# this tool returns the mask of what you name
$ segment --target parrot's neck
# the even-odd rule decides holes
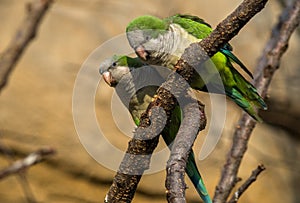
[[[118,84],[115,88],[120,99],[125,106],[130,112],[133,117],[139,119],[141,114],[146,110],[153,97],[156,93],[157,88],[165,81],[162,75],[158,72],[156,68],[151,66],[145,66],[137,68],[131,68],[130,72],[122,75],[124,76],[119,80]]]
[[[156,64],[165,66],[169,68],[173,69],[174,66],[180,58],[186,48],[192,43],[197,42],[202,40],[198,39],[191,35],[184,29],[180,26],[176,24],[170,24],[169,29],[169,31],[164,34],[159,36],[156,40],[156,42],[151,42],[156,44],[156,46],[155,50],[151,52],[150,61],[151,59],[151,64]]]
[[[131,73],[130,72],[128,73],[123,75],[122,79],[118,82],[118,84],[115,88],[119,97],[122,102],[126,107],[127,109],[129,106],[129,104],[132,97],[136,92],[136,88],[134,83],[133,82],[133,78]]]

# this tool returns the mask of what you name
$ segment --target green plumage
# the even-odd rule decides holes
[[[212,32],[212,28],[203,20],[195,16],[179,14],[163,19],[147,16],[142,16],[135,19],[127,26],[127,31],[142,30],[152,30],[152,34],[149,37],[149,31],[138,35],[128,33],[127,35],[130,43],[133,48],[139,47],[143,47],[148,54],[146,62],[150,64],[161,65],[168,64],[167,68],[173,68],[179,58],[178,56],[174,56],[166,57],[165,54],[169,50],[163,49],[164,54],[159,52],[164,48],[169,46],[178,51],[183,53],[184,50],[188,45],[184,44],[186,47],[180,47],[182,44],[175,45],[174,35],[170,35],[167,31],[172,32],[186,32],[190,37],[187,39],[192,43],[200,40],[208,36]],[[232,52],[232,47],[227,43],[223,48],[212,57],[211,60],[217,69],[217,73],[212,71],[209,66],[204,66],[205,71],[209,73],[208,75],[194,75],[190,85],[194,89],[202,91],[207,91],[207,85],[213,86],[213,93],[221,93],[224,85],[225,93],[230,98],[239,106],[257,121],[262,121],[257,113],[257,109],[267,109],[267,106],[253,85],[246,80],[234,67],[232,63],[236,63],[242,69],[252,78],[252,74],[245,66]],[[217,78],[214,74],[219,74],[223,84],[218,84],[218,82],[214,79]],[[183,29],[174,31],[174,25]],[[200,78],[205,76],[205,82]],[[157,47],[157,50],[153,50],[153,46]],[[157,27],[159,27],[159,31],[155,31]],[[163,28],[165,28],[165,32],[161,32]],[[152,50],[147,50],[150,46]],[[170,41],[168,45],[168,40]]]
[[[212,30],[209,24],[208,24],[202,19],[196,16],[186,15],[182,15],[178,14],[164,19],[162,21],[166,22],[161,24],[167,24],[169,25],[173,23],[180,25],[183,28],[190,34],[199,39],[202,39],[208,36]]]
[[[144,65],[138,58],[132,58],[125,56],[114,56],[112,61],[107,62],[102,64],[100,68],[100,73],[104,75],[109,72],[111,79],[116,81],[116,87],[121,86],[123,91],[130,91],[131,88],[126,89],[126,87],[134,86],[132,77],[128,77],[128,74],[134,74],[134,71]],[[136,125],[139,125],[140,121],[141,114],[146,111],[147,108],[155,94],[158,86],[147,86],[137,90],[131,98],[129,102],[129,110]],[[196,165],[193,151],[191,151],[187,163],[186,168],[186,172],[189,177],[193,183],[197,191],[205,203],[211,203],[211,200],[209,196],[200,174]],[[170,149],[179,129],[181,123],[182,117],[182,113],[178,104],[174,109],[170,116],[170,118],[167,123],[161,134],[165,142]],[[138,75],[139,79],[143,81],[145,77],[153,76],[152,74],[148,74],[145,70],[145,74]],[[155,77],[160,77],[160,75],[157,71]],[[127,71],[123,71],[125,67],[127,67]],[[121,71],[123,75],[119,76]],[[119,95],[119,96],[122,101],[122,96]],[[127,80],[123,78],[130,78]],[[150,66],[147,67],[151,68]]]

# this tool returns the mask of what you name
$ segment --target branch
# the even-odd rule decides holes
[[[228,17],[218,24],[216,28],[210,35],[210,36],[202,40],[199,44],[204,49],[208,56],[212,56],[234,37],[241,29],[244,25],[250,21],[252,17],[262,10],[267,2],[267,0],[244,0]]]
[[[156,147],[158,143],[158,139],[159,131],[166,121],[164,118],[161,118],[161,108],[152,108],[148,113],[153,115],[149,117],[145,112],[142,116],[140,126],[135,130],[133,139],[129,142],[127,151],[120,165],[119,170],[116,175],[110,188],[105,198],[104,202],[131,202],[136,190],[136,188],[144,171],[149,168],[150,161],[151,155]]]
[[[27,4],[26,9],[27,7],[27,15],[18,29],[9,46],[0,56],[0,92],[5,85],[6,85],[10,74],[14,68],[16,63],[22,54],[29,43],[33,40],[36,35],[37,30],[42,18],[48,9],[52,1],[53,0],[37,0]]]
[[[34,165],[42,161],[47,157],[50,155],[51,155],[55,154],[55,150],[51,148],[42,148],[38,150],[28,155],[28,156],[21,160],[18,160],[8,167],[0,171],[0,180],[10,175],[18,173],[27,169],[33,165]]]
[[[238,202],[238,201],[241,196],[248,188],[253,182],[255,182],[259,174],[266,169],[263,165],[259,165],[252,173],[250,177],[242,184],[234,194],[228,203],[234,203]]]
[[[265,97],[272,78],[275,72],[279,67],[281,57],[287,49],[290,36],[299,24],[300,18],[300,0],[295,0],[293,4],[286,8],[282,13],[276,26],[273,28],[271,37],[267,44],[259,61],[255,73],[255,78],[254,85],[257,87],[263,98]],[[233,136],[233,143],[230,152],[228,153],[226,162],[223,168],[221,178],[216,188],[214,199],[214,203],[221,203],[226,202],[227,199],[234,186],[240,164],[243,157],[247,149],[248,142],[251,134],[255,126],[256,122],[244,113]]]
[[[131,202],[138,183],[143,173],[149,166],[151,155],[157,144],[158,138],[156,133],[152,134],[152,138],[149,140],[142,139],[142,142],[139,138],[144,138],[151,137],[151,131],[147,131],[149,124],[149,118],[151,114],[151,108],[156,106],[164,108],[168,121],[168,117],[174,108],[176,101],[174,98],[180,98],[186,91],[185,85],[181,86],[173,85],[182,83],[175,80],[177,73],[171,73],[165,83],[158,89],[157,96],[149,106],[142,120],[142,124],[137,129],[134,134],[134,138],[130,141],[127,152],[113,181],[113,183],[105,199],[105,202]],[[203,40],[198,44],[193,44],[188,48],[185,51],[178,63],[176,72],[180,74],[182,78],[189,82],[192,76],[195,71],[193,67],[198,67],[198,65],[203,63],[208,57],[213,55],[226,43],[236,35],[241,28],[257,13],[263,8],[267,0],[245,0],[236,10],[221,23],[217,27],[211,34],[210,36]],[[189,130],[188,141],[194,141],[195,133],[199,131],[199,125],[194,125],[192,129],[190,127]],[[135,162],[135,155],[139,154],[144,155],[145,151],[147,154],[147,159],[140,162],[140,168]],[[151,121],[155,123],[157,122],[159,129],[165,126],[158,125],[164,123],[159,121],[163,117],[154,117]],[[186,160],[188,155],[187,153],[185,154],[180,154],[179,160]],[[182,182],[184,182],[183,175],[178,174]],[[189,142],[187,146],[191,147],[193,143]],[[193,120],[182,122],[193,123]],[[184,193],[177,195],[184,197]],[[139,172],[133,175],[131,172]],[[176,136],[183,136],[185,135],[179,134]],[[143,150],[136,150],[136,148],[141,149]],[[124,168],[125,166],[129,168]],[[139,167],[138,169],[134,167]]]
[[[167,175],[166,181],[167,197],[168,202],[185,202],[185,193],[186,185],[184,181],[185,169],[186,163],[191,150],[193,144],[199,131],[203,130],[206,125],[206,119],[204,111],[204,105],[199,102],[195,101],[191,98],[188,98],[187,104],[183,109],[183,113],[184,117],[181,125],[178,132],[178,136],[176,137],[172,148],[170,157],[166,167]],[[192,132],[191,130],[197,130],[196,132]]]

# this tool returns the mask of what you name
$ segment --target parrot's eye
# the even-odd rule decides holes
[[[148,36],[150,35],[146,36],[145,40],[146,38],[146,41],[148,41],[150,40],[150,36]]]
[[[114,67],[118,64],[115,62],[113,62],[112,65]]]

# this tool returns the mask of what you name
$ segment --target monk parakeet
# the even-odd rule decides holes
[[[135,51],[138,56],[149,64],[155,65],[159,65],[174,69],[174,67],[186,48],[192,43],[200,41],[211,33],[212,27],[197,16],[183,15],[178,14],[173,16],[162,19],[148,15],[139,17],[131,21],[126,28],[127,37],[131,46]],[[251,72],[243,64],[232,52],[232,48],[228,43],[210,58],[216,69],[211,66],[206,62],[200,67],[194,67],[199,74],[193,76],[190,86],[194,89],[204,91],[208,90],[217,93],[225,94],[231,98],[234,102],[256,120],[261,121],[261,118],[257,115],[256,109],[267,109],[266,105],[254,86],[245,79],[234,67],[232,63],[238,64],[246,73],[252,77]],[[221,78],[218,82],[216,78]],[[214,87],[209,89],[208,87]]]
[[[105,61],[100,65],[100,73],[107,84],[116,88],[117,93],[121,100],[127,107],[136,125],[139,125],[141,114],[145,112],[152,99],[155,95],[158,88],[164,81],[164,77],[167,76],[170,71],[166,74],[160,71],[153,66],[147,66],[138,58],[133,58],[126,56],[113,56],[112,58]],[[194,153],[195,152],[191,151],[186,166],[186,172],[201,197],[205,203],[210,203],[212,202],[204,184],[195,162]],[[168,121],[161,134],[165,142],[170,149],[180,126],[182,117],[180,108],[178,104],[172,112]],[[143,84],[150,80],[147,85],[143,87]]]

